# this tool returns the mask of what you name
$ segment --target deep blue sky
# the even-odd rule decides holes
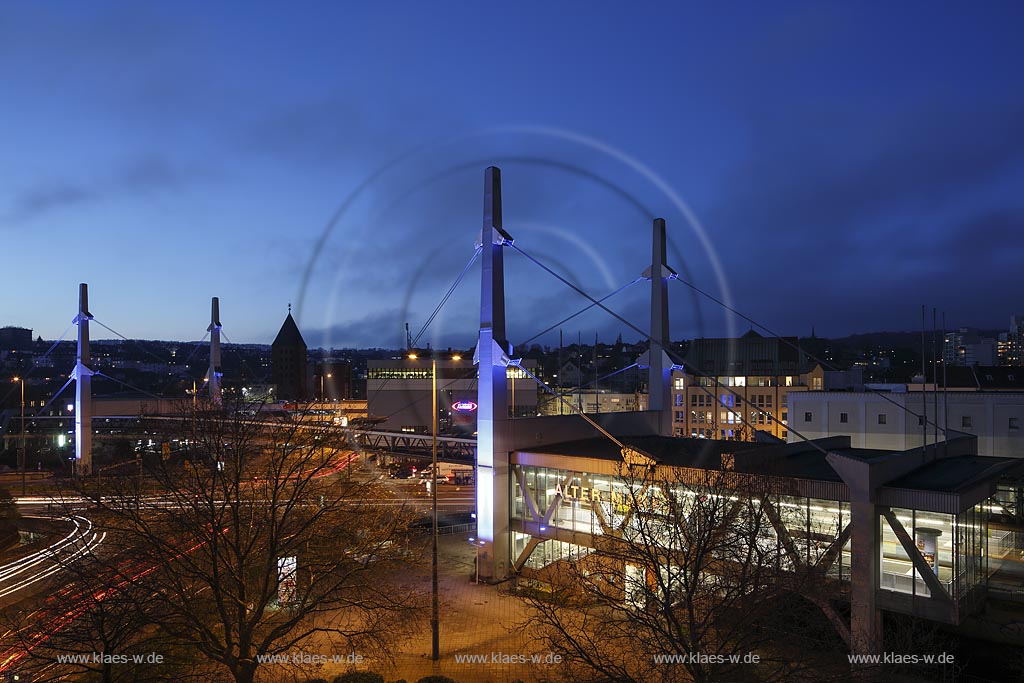
[[[650,218],[668,219],[673,267],[779,333],[837,336],[860,331],[916,328],[921,302],[945,310],[951,325],[1003,327],[1021,310],[1024,260],[1024,11],[1019,3],[719,3],[714,11],[696,4],[552,3],[35,3],[0,6],[0,243],[3,249],[0,324],[29,326],[48,339],[60,335],[75,312],[77,282],[89,281],[95,318],[131,337],[197,339],[205,333],[210,295],[221,296],[225,331],[234,342],[270,342],[292,301],[309,344],[399,346],[405,320],[417,331],[469,258],[480,223],[483,166],[493,162],[504,169],[505,226],[522,248],[600,296],[634,279],[650,260]],[[517,255],[508,254],[509,337],[518,343],[583,306],[583,300]],[[465,346],[474,338],[480,271],[475,267],[422,341]],[[730,328],[720,309],[672,285],[672,338],[725,334]],[[567,338],[638,337],[604,314],[591,313],[566,325]],[[637,284],[609,303],[646,329],[647,289]],[[702,228],[688,222],[672,198],[682,199]],[[329,223],[347,197],[347,211]]]

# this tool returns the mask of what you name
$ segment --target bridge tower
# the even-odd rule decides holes
[[[93,319],[88,306],[88,285],[81,282],[79,293],[79,311],[73,321],[78,327],[78,336],[75,368],[73,374],[76,384],[75,421],[75,473],[80,476],[89,475],[92,464],[91,454],[92,434],[92,411],[91,378],[94,373],[89,367],[90,361],[90,345],[89,321]]]
[[[209,395],[214,404],[220,405],[222,396],[222,378],[220,338],[221,338],[221,327],[219,311],[219,297],[213,297],[211,304],[211,323],[207,330],[211,333],[210,346],[210,362],[206,378],[209,390]]]
[[[677,273],[666,265],[666,224],[664,219],[657,218],[653,220],[652,263],[642,274],[644,278],[651,280],[651,302],[650,345],[648,351],[637,363],[648,366],[648,410],[658,412],[658,433],[664,436],[672,436],[671,376],[673,365],[667,354],[670,345],[668,298],[668,280],[676,277]]]
[[[482,248],[480,325],[478,342],[474,360],[478,365],[478,422],[476,496],[477,500],[477,571],[479,580],[496,581],[504,579],[510,570],[509,511],[509,458],[510,442],[506,369],[511,351],[506,338],[503,261],[503,247],[513,240],[502,228],[502,213],[500,169],[492,166],[485,169],[483,225],[478,245]]]

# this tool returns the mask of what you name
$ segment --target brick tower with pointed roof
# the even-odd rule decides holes
[[[278,400],[295,401],[303,401],[308,399],[307,372],[307,346],[291,314],[291,305],[289,304],[288,314],[272,345],[272,381],[277,387]]]

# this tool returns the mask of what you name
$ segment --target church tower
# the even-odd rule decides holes
[[[306,401],[309,397],[307,382],[307,347],[291,314],[290,303],[288,314],[279,332],[272,345],[272,381],[277,387],[277,396],[279,400],[294,401]]]

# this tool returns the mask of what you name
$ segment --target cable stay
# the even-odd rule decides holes
[[[26,379],[31,376],[34,371],[40,367],[38,364],[45,360],[64,338],[74,326],[73,322],[41,357],[33,360],[31,367],[24,373],[21,376]],[[6,403],[7,399],[14,393],[15,388],[11,387],[3,397],[0,403]]]
[[[571,412],[578,415],[599,432],[618,446],[621,450],[625,451],[627,446],[586,414],[571,402],[566,400],[553,389],[526,368],[521,365],[521,359],[510,359],[508,364],[518,368],[531,378],[546,392],[554,396],[564,404],[570,408]]]
[[[102,377],[108,379],[129,389],[136,392],[140,393],[160,401],[161,397],[123,381],[98,371],[94,371],[93,377]]]
[[[676,280],[730,312],[756,327],[761,329],[771,336],[794,350],[801,351],[800,346],[786,339],[769,328],[725,303],[686,280],[677,277],[672,279]],[[904,411],[908,414],[919,419],[925,416],[917,413],[908,406],[902,405],[888,396],[886,392],[879,391],[865,386],[865,390]],[[804,351],[808,358],[819,364],[824,368],[833,371],[839,371],[835,366],[817,357],[813,354]],[[925,425],[929,425],[942,430],[944,437],[946,433],[946,427],[941,427],[936,423],[926,418]]]
[[[482,246],[475,248],[474,252],[469,261],[447,291],[433,311],[414,338],[411,339],[411,347],[414,349],[422,336],[463,279],[482,252]],[[373,399],[389,384],[391,378],[387,378],[373,394]]]
[[[480,255],[482,251],[482,247],[477,247],[470,259],[462,271],[456,279],[413,339],[413,347],[415,347],[419,340],[458,286],[464,277]]]
[[[645,338],[649,339],[652,347],[660,347],[677,366],[673,369],[683,369],[683,359],[670,348],[665,348],[656,340],[650,338],[650,334],[603,305],[596,299],[558,274],[535,258],[525,253],[515,244],[508,245],[519,252],[525,257],[566,285],[621,322],[625,324]],[[738,398],[744,398],[731,388],[722,385],[716,378],[694,369],[699,376],[707,377],[715,382],[715,386],[720,388]],[[827,451],[794,429],[787,424],[787,429],[800,438],[809,443],[822,453],[827,455]],[[705,386],[701,388],[715,399],[713,403],[717,407],[719,403],[717,396],[711,393]],[[585,418],[592,424],[597,425],[591,419]],[[582,415],[581,411],[576,410],[574,406],[574,411]],[[523,368],[525,373],[533,375]],[[617,445],[621,443],[613,438]],[[744,419],[740,415],[741,422]],[[602,428],[602,433],[606,433]]]
[[[37,411],[30,418],[37,418],[55,401],[59,398],[62,393],[69,387],[74,380],[73,374],[65,383],[52,397],[45,405],[37,409]]]
[[[592,303],[566,318],[554,324],[537,334],[516,345],[515,348],[522,348],[532,341],[557,328],[594,307],[597,303]],[[637,278],[616,290],[598,300],[600,304],[612,297],[644,279],[642,276]]]

